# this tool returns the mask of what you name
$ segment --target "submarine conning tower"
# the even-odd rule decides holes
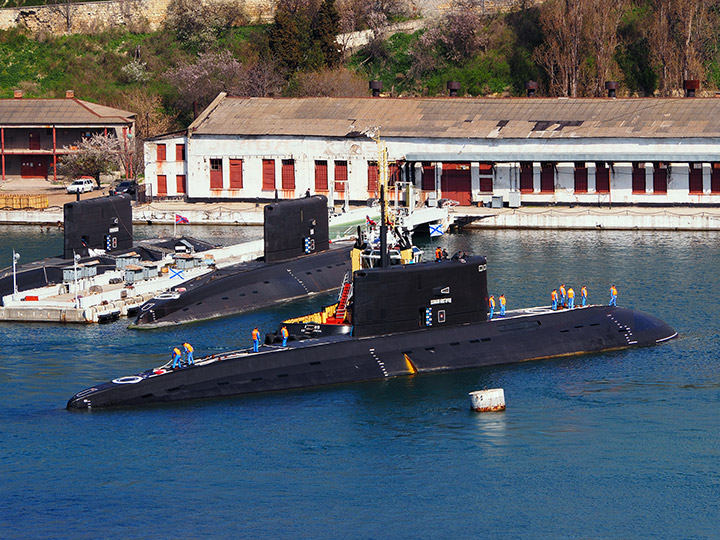
[[[354,337],[362,337],[411,331],[428,328],[483,322],[487,321],[487,263],[485,257],[473,256],[461,261],[447,261],[358,270],[354,273],[352,319]]]
[[[264,209],[264,247],[265,263],[283,261],[303,255],[325,251],[329,248],[329,225],[328,220],[327,197],[320,195],[316,195],[297,199],[280,201],[266,205]]]
[[[133,244],[133,231],[131,199],[126,193],[112,196],[89,199],[67,203],[63,206],[64,222],[64,244],[63,259],[72,259],[74,255],[88,256],[88,249],[97,249],[109,252],[132,248]]]

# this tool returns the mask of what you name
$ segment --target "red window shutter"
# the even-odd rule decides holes
[[[585,163],[576,163],[574,170],[574,189],[575,193],[587,193],[588,189],[588,170]]]
[[[328,176],[327,161],[323,160],[315,160],[315,192],[324,191],[328,191]]]
[[[720,163],[712,163],[711,178],[711,193],[716,194],[720,193]]]
[[[431,163],[427,162],[423,162],[422,167],[423,167],[422,180],[422,190],[435,190],[435,168]]]
[[[554,163],[541,163],[541,193],[552,193],[555,191],[554,180]]]
[[[388,186],[390,187],[395,185],[395,183],[400,181],[400,168],[399,164],[395,163],[388,163]]]
[[[157,161],[165,161],[166,159],[166,145],[164,144],[158,144],[157,147]]]
[[[348,178],[347,165],[347,161],[335,161],[335,181],[334,188],[335,192],[344,192],[346,184]]]
[[[176,144],[175,148],[176,150],[176,155],[175,160],[178,161],[185,161],[185,145],[183,144]]]
[[[596,163],[596,192],[605,194],[610,193],[610,171],[608,167],[603,163]]]
[[[281,181],[283,190],[295,190],[295,180],[294,159],[288,159],[286,160],[282,160],[282,171],[281,169],[282,176]]]
[[[703,173],[702,164],[698,163],[690,163],[689,178],[689,192],[692,194],[701,194],[703,191]]]
[[[377,162],[369,162],[368,165],[368,189],[367,187],[369,193],[378,193],[378,175],[379,175]]]
[[[479,163],[479,187],[481,192],[493,192],[493,169],[492,164],[488,163]]]
[[[263,159],[262,166],[263,164],[262,179],[262,190],[275,190],[275,159]]]
[[[157,195],[160,196],[166,196],[167,194],[167,179],[166,175],[158,175],[157,177],[158,191]]]
[[[238,189],[242,189],[243,185],[242,169],[243,159],[229,159],[229,188],[237,190]]]
[[[223,189],[223,180],[222,163],[222,159],[210,159],[210,190],[219,190]]]
[[[177,175],[176,178],[176,189],[178,194],[182,194],[186,193],[186,176],[184,175]]]
[[[653,176],[653,192],[659,194],[667,194],[667,167],[663,164],[657,163],[654,165]]]
[[[522,193],[531,193],[534,191],[533,180],[533,167],[532,163],[524,162],[521,163],[520,178],[520,189]]]
[[[644,165],[637,163],[633,163],[632,178],[632,194],[639,194],[646,193],[646,174]]]

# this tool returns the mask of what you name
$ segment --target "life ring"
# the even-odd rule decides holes
[[[143,378],[139,376],[135,375],[137,376],[127,376],[114,379],[113,380],[112,382],[118,384],[134,384],[139,382],[143,380]]]

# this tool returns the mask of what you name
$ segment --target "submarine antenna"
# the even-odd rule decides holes
[[[380,202],[381,214],[380,237],[380,264],[379,266],[384,268],[389,266],[387,244],[387,234],[388,230],[386,222],[385,209],[385,199],[384,186],[380,186]]]

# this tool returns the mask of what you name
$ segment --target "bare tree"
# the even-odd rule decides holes
[[[65,30],[68,35],[72,32],[75,7],[71,1],[72,0],[48,0],[47,6],[51,13],[53,13],[62,18],[65,26]]]
[[[298,87],[294,94],[296,96],[322,96],[345,97],[360,97],[368,95],[368,89],[367,80],[356,73],[345,68],[338,68],[298,74]]]
[[[618,33],[618,28],[627,8],[627,0],[616,0],[610,4],[599,2],[595,3],[591,2],[588,6],[587,19],[588,40],[590,47],[590,51],[594,58],[596,71],[592,86],[592,92],[594,96],[602,96],[604,89],[604,83],[615,78],[612,74],[616,70],[614,56],[619,42]]]

